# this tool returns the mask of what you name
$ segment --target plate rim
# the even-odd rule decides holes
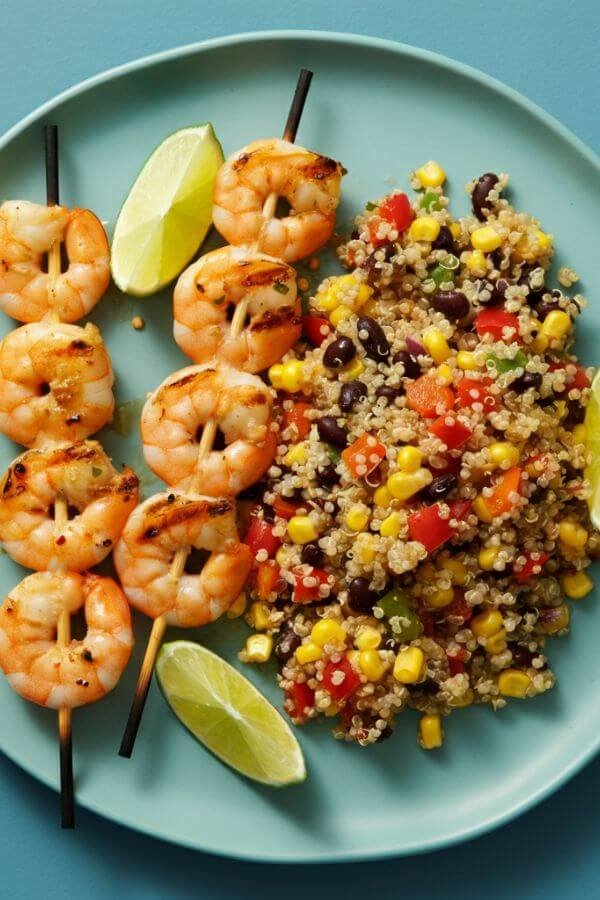
[[[425,62],[461,75],[483,85],[521,108],[552,131],[578,153],[600,175],[600,156],[580,138],[551,114],[516,90],[479,69],[442,54],[393,40],[349,32],[302,29],[273,29],[231,34],[179,46],[140,57],[102,71],[67,88],[41,104],[18,121],[0,136],[0,152],[26,129],[69,100],[98,86],[137,71],[189,56],[221,48],[260,42],[300,41],[359,46],[383,51]],[[600,733],[595,740],[549,781],[520,802],[516,802],[503,812],[489,816],[475,825],[463,827],[427,841],[420,841],[399,846],[389,843],[365,851],[341,849],[305,852],[295,854],[285,851],[244,852],[244,848],[226,849],[203,838],[201,846],[189,837],[176,837],[159,827],[149,827],[127,814],[114,817],[100,807],[95,800],[86,798],[80,805],[105,819],[152,837],[190,849],[209,853],[220,857],[267,863],[306,864],[355,862],[422,854],[450,847],[490,832],[528,811],[562,787],[600,753]],[[36,770],[32,762],[0,747],[1,752],[20,768],[48,787],[57,790],[57,780]]]

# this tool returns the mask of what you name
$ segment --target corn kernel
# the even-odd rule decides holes
[[[548,347],[550,342],[550,338],[546,335],[541,333],[538,333],[532,342],[532,348],[536,354],[543,354]]]
[[[437,162],[430,160],[414,172],[422,186],[430,188],[440,186],[445,182],[446,174],[443,169]]]
[[[361,305],[361,313],[366,316],[370,316],[372,317],[376,314],[377,304],[376,300],[370,299]]]
[[[306,445],[303,443],[299,443],[290,448],[284,458],[284,462],[286,466],[290,467],[294,464],[305,464],[308,458],[308,453]]]
[[[460,224],[456,222],[452,222],[449,227],[452,235],[455,240],[459,238],[462,234],[462,230]]]
[[[449,558],[443,560],[441,563],[441,568],[449,572],[451,576],[452,583],[458,586],[463,586],[467,583],[468,577],[468,571],[464,563],[457,559]]]
[[[469,688],[462,697],[453,697],[448,701],[450,706],[454,708],[463,708],[472,705],[474,701],[475,697],[473,690]]]
[[[435,241],[439,234],[441,225],[436,219],[427,216],[414,219],[410,226],[409,232],[410,236],[413,241],[422,241],[431,242]]]
[[[501,653],[507,649],[506,631],[504,628],[487,638],[485,646],[486,652],[490,655],[495,655]]]
[[[575,572],[577,573],[567,574],[562,577],[560,581],[562,588],[567,597],[574,600],[581,599],[592,591],[594,584],[585,572]]]
[[[228,619],[235,619],[241,617],[245,612],[247,604],[247,596],[244,590],[242,591],[227,611],[226,615]]]
[[[336,702],[332,702],[322,711],[326,717],[332,717],[338,715],[340,712],[340,707]]]
[[[349,380],[353,380],[359,377],[365,371],[365,366],[361,359],[357,357],[340,370]]]
[[[266,630],[269,626],[270,622],[269,611],[266,605],[262,602],[256,600],[250,607],[248,615],[248,620],[251,627],[258,631]]]
[[[275,559],[277,563],[280,567],[286,567],[290,560],[290,550],[288,546],[282,545],[277,551],[275,555]]]
[[[271,383],[273,387],[277,390],[283,389],[282,388],[283,365],[279,364],[275,364],[270,367],[268,371],[268,376]]]
[[[331,312],[329,318],[332,325],[336,328],[343,320],[347,319],[353,315],[353,310],[349,307],[343,304],[340,304]]]
[[[564,630],[569,626],[570,618],[570,613],[567,605],[564,603],[553,609],[551,618],[547,618],[538,620],[538,626],[545,634],[554,635]]]
[[[417,682],[422,675],[425,659],[424,652],[418,647],[412,646],[399,652],[395,660],[393,672],[395,679],[404,684],[412,684]]]
[[[354,553],[359,553],[359,559],[362,564],[368,565],[374,561],[376,553],[375,545],[373,536],[369,533],[365,533],[361,536],[362,540],[358,540],[354,548]]]
[[[300,391],[303,384],[303,380],[304,363],[300,360],[292,360],[283,364],[282,383],[283,390],[293,393]]]
[[[570,332],[572,325],[571,319],[567,313],[562,310],[551,310],[542,323],[540,328],[541,334],[552,339],[559,340],[563,338]]]
[[[453,588],[439,589],[431,595],[427,597],[427,601],[428,605],[434,608],[442,608],[447,606],[454,600],[454,592]]]
[[[336,644],[344,647],[346,640],[346,633],[342,626],[332,619],[321,619],[315,624],[311,630],[310,637],[312,641],[320,647],[324,647],[328,644]]]
[[[475,500],[472,507],[473,510],[481,521],[488,523],[492,522],[493,516],[488,507],[483,496],[479,495]]]
[[[353,531],[358,532],[365,530],[369,520],[369,515],[368,511],[364,506],[353,506],[346,514],[345,519],[346,526]]]
[[[456,358],[457,367],[464,371],[470,371],[477,370],[479,367],[474,353],[469,351],[458,351]]]
[[[453,375],[452,370],[445,362],[437,367],[435,374],[437,379],[443,384],[447,386],[451,384],[453,379]]]
[[[491,226],[484,226],[475,230],[471,235],[471,243],[474,248],[483,252],[491,252],[497,249],[502,243],[502,236]]]
[[[401,522],[399,514],[394,511],[381,522],[379,530],[381,535],[384,537],[388,537],[397,538],[400,532]]]
[[[373,499],[376,505],[383,507],[388,507],[392,501],[393,497],[386,485],[382,485],[376,489],[373,495]]]
[[[522,699],[526,697],[528,689],[531,685],[531,680],[527,673],[517,669],[507,669],[501,673],[498,679],[498,686],[500,693],[505,696]]]
[[[423,343],[429,353],[433,359],[435,363],[440,364],[444,362],[451,354],[451,350],[443,333],[438,328],[430,328],[423,334]]]
[[[491,609],[480,613],[471,619],[470,625],[471,629],[476,636],[488,638],[500,631],[503,626],[503,618],[501,613],[495,609]]]
[[[385,673],[387,668],[376,649],[366,649],[359,652],[359,668],[369,681],[376,682],[381,680]]]
[[[397,463],[399,468],[405,472],[415,472],[420,468],[423,458],[423,454],[416,446],[406,445],[399,450],[397,456]]]
[[[294,516],[288,521],[287,530],[288,535],[294,544],[304,544],[313,540],[317,537],[318,533],[316,528],[309,516],[303,515]]]
[[[352,666],[357,672],[360,671],[360,666],[359,662],[360,652],[357,650],[350,650],[346,652],[345,656]]]
[[[264,663],[268,661],[271,655],[273,644],[273,639],[271,635],[263,634],[253,634],[247,638],[245,646],[245,653],[248,662],[255,663]]]
[[[570,519],[564,519],[559,523],[558,530],[558,535],[561,542],[567,546],[576,549],[582,549],[586,544],[588,537],[588,532],[584,527]]]
[[[518,464],[520,457],[519,449],[513,443],[506,441],[494,442],[487,447],[487,456],[491,463],[496,467],[507,469],[514,467]]]
[[[323,657],[323,651],[322,647],[311,641],[299,646],[295,652],[295,658],[301,665],[319,660]]]
[[[500,548],[496,546],[483,548],[479,551],[478,558],[478,563],[480,568],[485,571],[492,571],[496,560],[500,551]]]
[[[551,248],[553,243],[553,236],[549,234],[545,233],[537,228],[535,233],[537,241],[538,246],[543,250],[547,250]]]
[[[433,479],[432,473],[427,469],[418,469],[415,473],[400,472],[396,472],[389,477],[387,481],[387,488],[393,497],[399,500],[403,501],[408,499],[428,485]]]
[[[339,301],[336,295],[331,288],[318,292],[315,297],[315,303],[320,310],[324,312],[330,312],[337,308]]]
[[[327,289],[318,293],[315,298],[316,304],[321,311],[331,312],[339,307],[348,291],[354,289],[356,295],[353,303],[353,307],[360,308],[369,300],[373,293],[373,288],[366,284],[358,281],[351,273],[337,278],[332,282]]]
[[[467,255],[466,265],[470,272],[476,275],[484,275],[487,269],[486,259],[483,253],[479,250],[475,250]]]
[[[367,625],[360,628],[355,638],[354,643],[359,650],[365,650],[376,649],[380,646],[382,638],[381,631],[371,626]]]
[[[585,424],[582,423],[577,425],[573,428],[572,435],[573,444],[575,445],[580,444],[585,445],[587,436],[587,430]]]
[[[435,713],[431,715],[423,715],[420,720],[419,725],[419,742],[421,747],[426,750],[436,749],[442,746],[443,740],[443,733],[441,721],[441,717]]]

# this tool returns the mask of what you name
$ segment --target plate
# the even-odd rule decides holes
[[[11,130],[0,143],[0,196],[44,200],[42,124],[55,121],[61,129],[61,198],[67,204],[89,206],[111,225],[137,172],[157,143],[177,128],[211,120],[227,154],[258,137],[281,133],[299,67],[313,68],[315,76],[298,135],[299,142],[343,161],[348,169],[338,223],[344,233],[363,203],[407,182],[407,171],[433,157],[447,170],[453,206],[460,215],[468,209],[463,184],[486,170],[510,172],[514,203],[536,214],[557,240],[557,265],[568,264],[582,274],[582,289],[592,300],[600,291],[596,241],[600,188],[599,167],[594,155],[560,125],[514,92],[476,71],[423,51],[371,38],[326,33],[282,32],[231,37],[163,53],[103,74],[59,96]],[[231,856],[274,861],[334,861],[414,853],[450,844],[500,825],[548,795],[590,759],[599,747],[600,696],[596,641],[600,623],[597,593],[576,606],[571,637],[552,643],[550,654],[560,680],[557,689],[530,703],[513,702],[498,715],[482,708],[463,710],[449,721],[443,751],[425,754],[416,745],[416,713],[401,716],[393,739],[367,750],[333,741],[324,722],[299,730],[309,769],[308,782],[279,792],[244,781],[207,754],[177,722],[153,685],[132,761],[119,758],[117,752],[149,623],[138,616],[136,656],[112,696],[73,715],[78,803],[120,823],[187,846]],[[148,300],[125,299],[113,287],[93,313],[116,364],[117,400],[136,418],[140,399],[169,373],[187,363],[172,340],[170,292]],[[57,786],[56,716],[20,700],[1,679],[0,749],[47,785]],[[244,623],[224,621],[204,630],[168,634],[201,640],[233,662],[247,632]],[[141,471],[146,495],[159,487],[142,465],[135,421],[129,436],[107,428],[99,436],[117,463],[126,461]],[[600,310],[592,304],[579,329],[578,350],[587,364],[599,359],[592,347],[600,334]],[[280,708],[282,698],[274,683],[274,667],[252,667],[247,674]],[[3,556],[0,562],[0,586],[4,593],[26,573]],[[0,445],[0,462],[7,465],[18,449],[4,439]],[[146,330],[136,333],[129,324],[136,313],[145,318]],[[3,333],[15,325],[2,316]]]

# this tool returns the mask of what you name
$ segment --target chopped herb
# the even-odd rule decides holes
[[[366,207],[365,207],[367,211],[371,211],[377,208],[378,204],[369,201],[368,203],[367,201]]]
[[[310,314],[309,298],[304,296],[300,298],[302,315],[305,316]]]
[[[92,475],[95,479],[101,475],[103,470],[101,468],[93,466],[92,469]]]
[[[332,462],[336,464],[340,462],[341,456],[341,452],[333,446],[328,446],[326,451],[328,456]]]
[[[498,373],[504,373],[518,369],[524,369],[527,362],[527,357],[520,349],[512,359],[499,358],[493,355],[489,355],[487,358],[487,367],[491,368],[495,367]]]
[[[287,294],[289,291],[289,286],[280,282],[275,282],[274,284],[274,288],[278,293],[283,294]]]

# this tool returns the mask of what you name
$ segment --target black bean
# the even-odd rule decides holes
[[[377,362],[382,362],[387,360],[390,352],[390,347],[387,339],[380,325],[372,317],[361,317],[358,321],[357,326],[358,336],[363,346],[368,357]]]
[[[384,384],[377,388],[376,393],[376,398],[384,398],[388,401],[388,405],[392,405],[396,398],[402,393],[402,389],[399,387],[394,387]]]
[[[543,299],[535,305],[535,309],[537,317],[540,321],[543,321],[551,311],[559,308],[559,301],[555,299]]]
[[[565,422],[566,425],[571,426],[582,424],[585,418],[586,410],[579,401],[570,401],[568,405],[568,413]]]
[[[540,653],[535,653],[529,650],[527,647],[521,645],[511,646],[510,647],[512,654],[514,664],[521,668],[526,668],[530,667],[534,658],[540,656]],[[537,671],[541,671],[547,668],[547,663],[544,663],[542,667]]]
[[[327,415],[317,420],[317,428],[320,439],[324,442],[332,445],[336,447],[345,447],[347,443],[347,434],[346,430],[338,425],[335,417]]]
[[[456,321],[465,317],[470,312],[470,305],[466,296],[460,290],[451,290],[449,291],[439,291],[430,298],[430,303],[433,308],[441,313],[450,321]]]
[[[458,479],[456,475],[449,473],[435,477],[427,489],[427,496],[433,501],[437,501],[444,498],[454,490],[458,484]]]
[[[400,645],[398,641],[397,641],[392,638],[389,638],[384,642],[383,649],[390,651],[395,652],[399,649]]]
[[[454,255],[456,252],[456,246],[450,229],[446,226],[441,226],[438,236],[432,244],[432,249],[437,250],[443,250]]]
[[[290,627],[284,631],[280,632],[275,642],[274,651],[280,662],[285,663],[293,656],[295,651],[302,642],[300,637]]]
[[[392,360],[394,364],[402,364],[404,368],[404,377],[415,379],[419,377],[421,373],[421,368],[418,362],[411,354],[404,350],[400,350],[394,355]]]
[[[371,611],[378,598],[378,594],[370,588],[370,580],[366,577],[358,576],[351,581],[348,587],[348,596],[350,604],[354,609],[367,612]]]
[[[534,373],[526,371],[518,378],[513,381],[511,385],[512,389],[516,391],[523,392],[531,388],[538,390],[542,382],[542,375],[538,373]]]
[[[323,362],[326,367],[333,369],[341,368],[349,363],[353,359],[356,354],[356,348],[352,340],[347,337],[343,336],[334,340],[326,349],[323,356]]]
[[[333,488],[339,481],[339,476],[334,465],[330,463],[329,465],[318,468],[316,474],[317,480],[322,488]]]
[[[342,411],[349,412],[359,400],[367,396],[367,389],[365,384],[359,380],[355,380],[345,383],[341,387],[339,397],[339,404]]]
[[[487,305],[495,306],[503,304],[505,301],[505,296],[509,283],[506,279],[498,279],[495,283],[487,282],[491,287],[491,295]]]
[[[322,566],[324,558],[323,550],[321,550],[316,542],[311,542],[303,545],[301,553],[301,559],[302,563],[318,568]]]
[[[486,173],[479,177],[476,183],[471,197],[473,210],[478,219],[483,222],[486,218],[486,211],[491,210],[491,205],[488,200],[488,196],[491,190],[493,190],[498,180],[498,176],[493,173]]]

